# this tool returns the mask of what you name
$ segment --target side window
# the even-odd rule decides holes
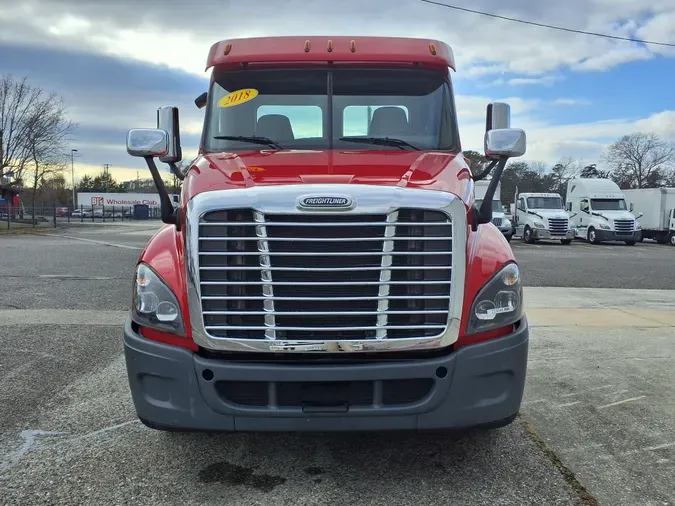
[[[523,211],[526,210],[525,206],[525,202],[524,198],[520,198],[518,201],[518,209]]]
[[[364,136],[368,135],[370,124],[375,110],[382,106],[353,105],[345,107],[343,114],[343,136]],[[405,106],[393,105],[390,107],[398,107],[404,111],[408,120],[410,120],[408,110]]]
[[[262,105],[257,110],[257,119],[266,115],[282,115],[289,119],[293,132],[294,139],[311,138],[319,138],[323,137],[323,120],[322,111],[319,106],[309,105]]]
[[[582,199],[580,203],[580,207],[581,211],[585,212],[589,212],[589,208],[590,208],[588,199]]]

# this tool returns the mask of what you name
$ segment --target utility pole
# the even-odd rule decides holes
[[[105,186],[105,190],[106,194],[108,192],[109,182],[109,170],[110,164],[105,164],[103,165],[104,169]]]
[[[74,210],[75,204],[75,193],[74,172],[74,153],[78,152],[78,150],[76,149],[71,149],[71,167],[72,189],[72,205]]]

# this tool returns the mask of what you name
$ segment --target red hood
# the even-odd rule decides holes
[[[302,151],[284,150],[280,151],[251,151],[236,153],[223,153],[202,155],[195,160],[183,184],[184,202],[188,201],[198,193],[216,190],[251,187],[257,185],[278,185],[323,183],[332,184],[366,184],[386,186],[403,186],[444,191],[455,194],[466,201],[470,190],[470,172],[464,158],[453,153],[382,150],[352,151]]]

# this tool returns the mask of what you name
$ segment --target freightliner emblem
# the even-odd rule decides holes
[[[344,196],[308,196],[300,198],[300,206],[306,208],[346,208],[352,206],[352,199]]]

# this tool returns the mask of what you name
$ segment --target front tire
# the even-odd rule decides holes
[[[588,242],[595,245],[599,244],[596,231],[593,227],[590,227],[588,231],[587,238]]]
[[[523,233],[523,239],[525,243],[529,244],[533,244],[536,242],[535,241],[532,235],[532,231],[530,227],[526,226]]]
[[[570,245],[572,243],[572,239],[562,239],[561,242],[561,244],[566,245]]]
[[[675,246],[675,233],[671,233],[670,236],[670,245]]]

